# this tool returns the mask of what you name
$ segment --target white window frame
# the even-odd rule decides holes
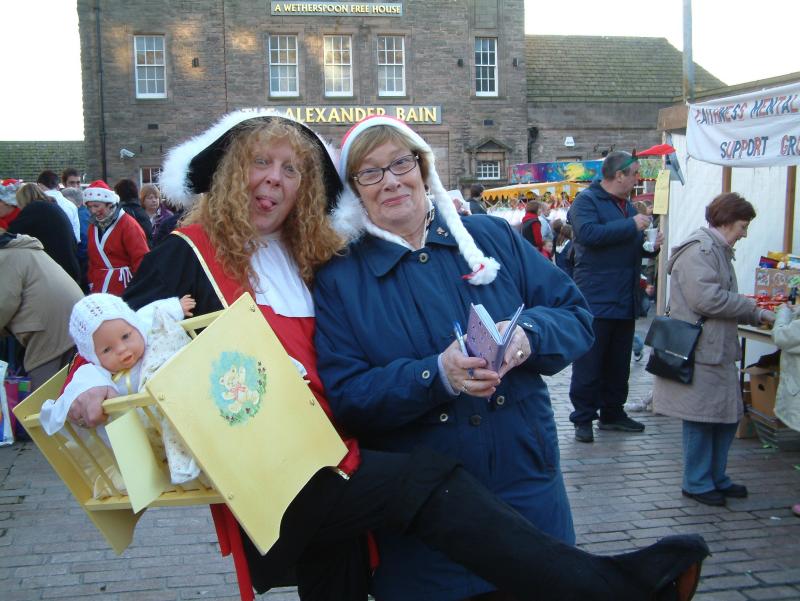
[[[497,64],[498,48],[498,42],[497,38],[484,37],[476,37],[474,50],[475,72],[475,86],[476,96],[493,97],[497,97],[499,85]]]
[[[476,164],[476,178],[479,180],[499,180],[501,171],[501,160],[495,160],[490,161],[484,160],[478,160]]]
[[[268,42],[269,92],[270,97],[299,97],[298,42],[298,36],[294,34],[270,34],[268,38]],[[274,81],[278,83],[278,90],[273,87]],[[294,88],[290,87],[292,79],[294,80]],[[277,76],[273,79],[273,70]],[[295,60],[290,60],[293,53]],[[281,86],[287,88],[282,90]]]
[[[353,97],[352,42],[352,35],[323,35],[324,93],[325,97]],[[336,87],[342,87],[337,91]]]
[[[162,170],[162,166],[147,166],[145,167],[140,167],[139,172],[139,188],[146,184],[152,184],[159,185],[159,180]]]
[[[167,97],[166,48],[165,35],[135,35],[133,43],[134,59],[135,91],[137,99],[154,99]],[[144,84],[145,90],[149,87],[149,82],[155,82],[156,88],[159,81],[163,84],[163,92],[154,91],[140,91],[141,84]],[[140,50],[140,41],[145,47]],[[149,40],[153,42],[150,48]]]
[[[404,36],[398,35],[378,35],[377,40],[378,95],[382,97],[401,97],[406,95],[405,60]],[[392,82],[396,85],[399,80],[399,89],[388,90],[388,83]],[[393,46],[389,49],[389,41]]]

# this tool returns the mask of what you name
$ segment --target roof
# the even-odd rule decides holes
[[[40,172],[46,169],[54,170],[59,176],[65,167],[73,167],[82,172],[85,171],[86,157],[84,141],[0,141],[0,178],[12,178],[35,182]]]
[[[557,35],[526,35],[527,101],[564,101],[656,102],[671,103],[682,94],[682,52],[670,44],[665,38]],[[723,82],[695,63],[695,92],[726,86]]]

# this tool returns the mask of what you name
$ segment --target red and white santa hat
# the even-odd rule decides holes
[[[103,180],[96,180],[83,190],[83,196],[84,202],[101,202],[111,204],[115,204],[119,202],[119,197]]]
[[[384,115],[368,117],[357,123],[343,137],[339,163],[339,174],[344,188],[332,213],[333,226],[338,232],[349,239],[356,239],[366,231],[378,237],[404,244],[401,238],[377,227],[369,218],[352,184],[347,178],[347,161],[353,141],[368,129],[377,126],[388,126],[402,131],[412,140],[416,151],[425,156],[429,168],[426,182],[437,212],[441,215],[457,244],[462,255],[472,271],[463,277],[474,285],[490,284],[495,279],[501,265],[498,261],[484,254],[465,227],[439,177],[435,167],[435,156],[430,146],[404,122],[398,119]]]

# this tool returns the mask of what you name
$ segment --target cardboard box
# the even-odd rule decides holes
[[[758,267],[755,272],[755,281],[754,294],[758,296],[761,295],[775,296],[779,294],[788,296],[790,291],[789,280],[795,276],[800,276],[800,270],[792,269],[771,269]]]
[[[742,397],[745,407],[745,411],[738,425],[735,435],[736,438],[741,439],[755,438],[757,434],[756,433],[755,427],[748,412],[752,402],[750,389],[751,383],[748,379],[743,384]]]
[[[752,407],[762,414],[767,416],[774,417],[774,408],[776,395],[779,379],[779,375],[777,371],[770,368],[751,366],[744,370],[750,377],[750,394]]]

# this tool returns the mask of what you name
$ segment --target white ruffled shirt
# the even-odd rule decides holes
[[[315,316],[312,296],[307,286],[300,276],[297,266],[277,234],[262,237],[263,243],[251,258],[251,265],[259,281],[251,281],[257,304],[270,306],[277,314],[288,317],[311,317]]]

